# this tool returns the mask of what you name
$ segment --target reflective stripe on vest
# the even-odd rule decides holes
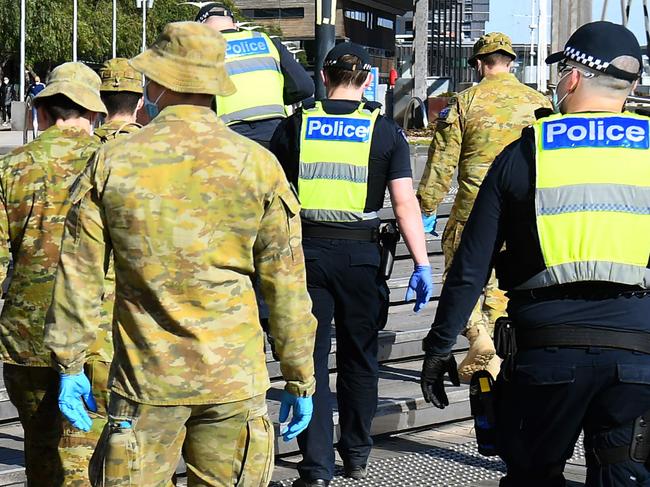
[[[373,131],[380,110],[371,111],[364,109],[362,103],[354,113],[342,115],[329,114],[324,111],[321,103],[317,102],[314,108],[303,111],[302,119],[298,192],[302,207],[301,214],[302,219],[318,222],[350,222],[377,219],[377,212],[365,212],[368,184],[368,168]]]
[[[284,83],[284,78],[281,71],[279,52],[269,37],[265,33],[241,31],[222,33],[227,42],[226,62],[226,69],[237,89],[236,93],[227,97],[216,97],[217,114],[228,125],[245,121],[251,121],[275,118],[284,118],[286,114],[283,97]]]
[[[539,121],[534,125],[536,140],[536,187],[535,200],[537,229],[546,269],[520,285],[518,289],[530,289],[568,283],[587,281],[603,281],[650,288],[650,272],[647,267],[650,259],[650,119],[628,113],[620,114],[584,114],[556,115]]]

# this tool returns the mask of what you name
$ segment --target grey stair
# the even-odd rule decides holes
[[[468,394],[468,386],[454,387],[450,383],[446,383],[450,405],[441,411],[424,401],[418,381],[422,362],[420,358],[414,361],[385,364],[380,367],[379,394],[378,406],[372,428],[372,435],[385,434],[419,427],[466,419],[470,417]],[[267,395],[269,414],[278,434],[280,427],[278,423],[279,400],[284,383],[280,381],[273,383]],[[276,434],[276,453],[282,455],[298,451],[296,440],[286,443]],[[339,435],[336,403],[333,396],[335,430],[334,441],[338,440]],[[336,373],[330,375],[330,389],[335,390]]]

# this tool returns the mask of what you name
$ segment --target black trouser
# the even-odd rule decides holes
[[[615,350],[541,349],[519,352],[516,357],[514,374],[510,381],[505,382],[501,374],[497,381],[498,444],[500,455],[507,465],[508,473],[500,482],[501,487],[552,487],[565,485],[563,470],[566,462],[571,456],[580,432],[585,431],[585,450],[617,447],[630,444],[634,419],[650,410],[650,355]],[[599,465],[592,455],[587,455],[587,476],[586,487],[650,486],[650,473],[643,464],[630,461],[608,465]]]
[[[3,122],[7,122],[11,120],[11,104],[3,104],[2,107],[2,116]]]
[[[384,280],[379,277],[380,252],[377,243],[313,238],[304,238],[303,243],[306,263],[308,288],[313,304],[313,313],[318,321],[314,352],[316,391],[313,397],[314,413],[308,429],[297,438],[303,458],[298,467],[301,478],[308,480],[332,479],[334,466],[332,403],[333,399],[329,385],[328,358],[331,346],[331,324],[334,317],[336,329],[337,392],[340,432],[338,451],[347,466],[365,465],[372,446],[370,430],[377,403],[378,366],[377,361],[378,331],[385,323],[388,300],[388,289]]]

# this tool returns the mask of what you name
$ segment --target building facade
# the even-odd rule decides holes
[[[395,38],[397,17],[402,15],[412,7],[412,0],[339,0],[336,21],[336,33],[337,41],[348,40],[362,45],[368,49],[372,58],[373,65],[379,67],[381,78],[387,77],[390,70],[395,64]],[[315,23],[316,9],[314,1],[294,0],[237,0],[236,4],[243,14],[255,24],[279,27],[282,32],[283,40],[294,42],[296,47],[304,51],[307,64],[313,67],[315,55]]]

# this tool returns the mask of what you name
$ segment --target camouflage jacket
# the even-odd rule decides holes
[[[429,157],[417,193],[422,211],[428,214],[433,213],[449,191],[454,172],[458,166],[459,189],[455,199],[452,215],[459,221],[467,221],[479,188],[492,162],[505,147],[520,137],[522,129],[531,124],[535,119],[534,111],[541,107],[551,108],[549,100],[543,95],[519,82],[513,74],[504,73],[486,77],[478,84],[458,94],[441,113],[437,123],[436,130],[429,152]]]
[[[68,215],[52,309],[53,320],[46,327],[46,344],[52,351],[60,371],[74,373],[81,370],[86,349],[93,340],[97,309],[95,304],[103,291],[102,266],[110,249],[114,252],[116,281],[114,320],[115,357],[111,373],[111,390],[141,403],[162,405],[226,403],[265,393],[269,385],[263,341],[251,276],[257,271],[270,313],[270,330],[275,339],[288,392],[306,396],[314,391],[312,355],[316,323],[307,291],[298,203],[277,160],[265,149],[228,129],[210,109],[184,105],[165,108],[151,123],[126,139],[110,142],[101,148],[74,191],[73,206]]]
[[[51,364],[50,355],[43,345],[43,337],[46,313],[51,301],[65,216],[70,206],[68,198],[70,188],[88,162],[98,145],[86,132],[76,128],[61,128],[54,126],[44,131],[37,139],[15,150],[0,160],[0,198],[4,210],[0,216],[0,280],[4,280],[12,260],[10,282],[0,320],[1,360],[8,363],[31,366],[47,366]]]
[[[141,127],[141,125],[133,122],[126,122],[119,120],[113,120],[106,123],[94,130],[94,137],[101,143],[105,143],[116,138],[120,135],[130,134],[138,131]]]
[[[112,253],[107,259],[106,267],[107,267],[104,283],[104,292],[102,296],[102,304],[100,314],[100,321],[101,325],[98,331],[95,342],[91,346],[87,355],[91,358],[97,356],[105,358],[112,358],[113,354],[113,347],[111,327],[115,297],[115,277]],[[114,120],[103,125],[94,131],[94,137],[102,144],[115,139],[122,135],[127,135],[138,131],[142,126],[138,124]]]

